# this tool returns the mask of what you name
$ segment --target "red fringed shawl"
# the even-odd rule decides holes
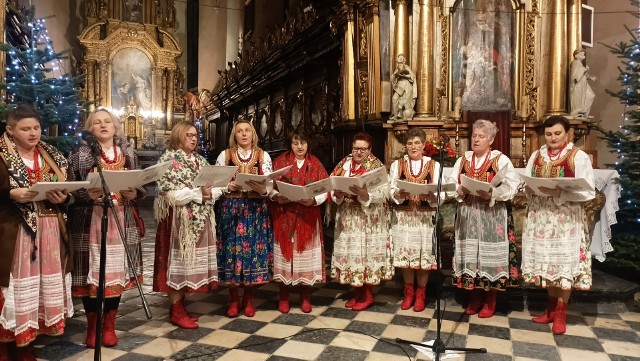
[[[300,253],[304,251],[310,242],[321,220],[320,206],[304,206],[296,202],[287,203],[281,205],[272,201],[271,208],[274,225],[274,233],[275,241],[279,244],[284,258],[289,261],[293,256],[293,245],[292,240],[294,233],[297,237],[296,251]],[[278,157],[273,163],[273,171],[292,165],[291,169],[278,180],[291,184],[303,186],[329,177],[326,170],[317,158],[307,153],[304,164],[298,169],[295,155],[289,151]],[[323,241],[322,232],[320,241]]]

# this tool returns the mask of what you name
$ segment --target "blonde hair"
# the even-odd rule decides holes
[[[181,149],[181,144],[190,128],[194,128],[198,131],[193,122],[188,121],[182,121],[173,126],[171,132],[169,142],[169,149],[174,150]]]
[[[231,133],[229,139],[229,148],[233,149],[237,149],[237,143],[235,137],[236,132],[236,128],[238,124],[248,124],[250,127],[252,135],[252,139],[251,144],[252,148],[257,147],[258,143],[258,136],[256,131],[253,125],[249,120],[241,118],[235,122],[232,128]]]
[[[489,137],[489,138],[494,139],[498,131],[497,127],[496,127],[495,123],[492,122],[488,120],[482,119],[480,119],[473,123],[473,129],[481,129],[485,131]]]
[[[117,138],[124,138],[124,133],[122,128],[121,123],[117,116],[107,109],[102,107],[99,107],[92,111],[88,116],[85,121],[84,126],[84,130],[91,132],[95,115],[99,112],[104,112],[108,114],[111,119],[113,124],[115,128],[115,132],[114,137]]]

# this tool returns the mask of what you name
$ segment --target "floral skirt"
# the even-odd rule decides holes
[[[273,229],[267,204],[264,199],[242,198],[223,198],[219,203],[216,211],[217,223],[217,259],[219,275],[219,280],[232,284],[243,284],[247,285],[269,283],[273,260]]]
[[[541,287],[558,287],[564,289],[572,289],[589,290],[592,284],[591,255],[584,223],[585,219],[584,213],[581,203],[568,203],[558,206],[550,198],[533,196],[528,200],[527,216],[523,231],[522,250],[522,270],[524,282]]]
[[[317,229],[310,242],[302,252],[297,252],[296,239],[296,235],[292,238],[293,246],[293,257],[288,261],[283,255],[277,241],[274,245],[274,257],[273,280],[279,282],[289,285],[312,285],[316,283],[326,282],[324,255],[324,249],[321,236],[322,226],[318,223]]]
[[[336,221],[334,247],[331,266],[331,277],[340,283],[359,287],[365,284],[378,285],[381,281],[391,279],[394,274],[394,268],[392,264],[392,245],[387,228],[387,217],[385,213],[385,204],[372,204],[364,210],[359,203],[342,202],[338,208],[336,215]]]
[[[421,270],[433,270],[437,269],[436,257],[432,252],[433,246],[432,246],[434,226],[432,218],[435,212],[412,210],[408,211],[402,210],[394,210],[391,215],[390,236],[393,242],[393,265],[397,268],[407,268]]]
[[[29,233],[21,225],[18,235],[14,255],[9,287],[0,287],[0,342],[14,342],[19,346],[25,346],[32,342],[39,334],[57,336],[64,333],[65,319],[73,315],[73,305],[71,295],[71,279],[70,274],[64,274],[63,265],[66,258],[65,248],[61,241],[56,217],[42,217],[37,220],[38,231],[34,243]],[[34,244],[36,248],[36,260],[31,260]]]
[[[196,244],[195,258],[193,262],[182,257],[178,235],[179,226],[173,216],[174,212],[170,209],[167,217],[159,223],[156,235],[153,290],[157,292],[168,292],[180,290],[192,293],[206,292],[217,287],[218,279],[218,272],[216,254],[216,242],[210,222],[206,223],[205,227]]]
[[[502,290],[508,287],[519,287],[518,263],[516,255],[516,244],[515,231],[510,202],[496,202],[492,208],[489,203],[472,196],[470,203],[459,204],[456,214],[453,271],[453,284],[459,288],[470,290],[476,288],[487,290],[492,289]]]

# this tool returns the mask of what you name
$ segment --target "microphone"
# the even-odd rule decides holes
[[[81,134],[81,138],[92,150],[93,151],[99,154],[101,152],[101,148],[100,144],[90,131],[82,131]]]

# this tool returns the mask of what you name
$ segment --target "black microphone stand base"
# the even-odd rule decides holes
[[[440,338],[422,343],[396,338],[394,342],[414,345],[427,350],[430,350],[432,354],[425,354],[433,360],[455,358],[462,356],[458,353],[485,353],[488,351],[484,348],[474,348],[452,347],[446,347],[444,343]]]

